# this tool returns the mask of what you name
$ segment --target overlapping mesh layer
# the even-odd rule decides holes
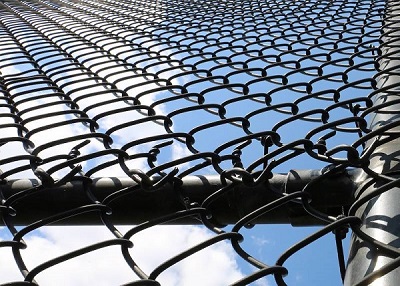
[[[119,198],[119,193],[102,201],[88,193],[88,204],[36,223],[18,232],[14,228],[12,215],[18,216],[18,202],[38,191],[43,192],[71,181],[89,181],[98,177],[128,177],[138,185],[120,194],[143,188],[152,192],[192,175],[219,175],[226,186],[219,193],[235,191],[230,186],[254,186],[267,183],[272,173],[287,172],[291,169],[320,169],[327,166],[326,176],[352,168],[362,169],[373,177],[380,177],[370,169],[368,158],[378,145],[367,141],[388,129],[372,132],[368,123],[376,108],[372,108],[375,95],[383,91],[377,86],[377,79],[382,73],[379,62],[385,58],[380,50],[385,1],[234,1],[111,1],[58,1],[0,1],[0,155],[0,179],[6,184],[10,178],[36,178],[38,185],[2,201],[3,219],[14,236],[13,241],[4,241],[0,246],[11,247],[16,261],[27,284],[35,284],[35,276],[53,265],[111,245],[120,245],[125,260],[140,281],[156,286],[158,274],[192,253],[221,241],[230,241],[237,254],[257,268],[254,273],[233,285],[244,285],[272,273],[281,286],[288,271],[283,265],[288,256],[334,230],[339,238],[344,226],[356,227],[360,220],[351,213],[345,213],[339,218],[313,212],[316,217],[329,224],[307,242],[297,244],[271,266],[253,258],[240,248],[241,228],[252,221],[255,216],[246,216],[232,228],[220,229],[207,215],[207,206],[213,202],[182,202],[182,213],[170,214],[176,217],[193,215],[214,232],[215,236],[193,251],[189,250],[149,274],[140,271],[140,261],[133,260],[128,249],[132,247],[130,239],[137,228],[123,235],[114,229],[108,203]],[[32,269],[26,269],[21,256],[24,234],[72,215],[79,216],[85,207],[96,211],[116,238]],[[305,203],[307,195],[303,192],[279,197],[282,205],[301,198]],[[257,214],[266,213],[273,206],[255,210]],[[162,217],[154,224],[163,223],[173,217]]]

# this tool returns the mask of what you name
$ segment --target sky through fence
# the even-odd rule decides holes
[[[339,285],[341,281],[334,232],[359,221],[345,213],[349,206],[334,206],[332,213],[316,215],[321,224],[337,224],[329,231],[300,250],[282,265],[276,264],[281,254],[310,234],[326,228],[296,228],[280,225],[257,225],[249,229],[221,225],[208,213],[220,198],[227,196],[236,204],[234,187],[267,185],[274,174],[303,169],[321,170],[327,176],[353,169],[368,170],[365,154],[373,94],[377,89],[375,77],[379,69],[380,43],[384,1],[121,1],[70,1],[58,0],[9,1],[0,1],[0,130],[0,167],[3,186],[19,179],[35,179],[34,185],[13,197],[4,196],[2,204],[4,228],[1,233],[0,283],[27,280],[26,284],[53,285],[55,280],[64,281],[59,285],[117,285],[141,280],[170,285],[243,285],[242,278],[251,275],[254,285],[274,285],[283,279],[289,285]],[[134,198],[139,191],[158,192],[165,185],[172,185],[182,212],[191,214],[201,226],[156,226],[127,237],[133,226],[115,226],[111,212],[122,201]],[[30,198],[73,181],[81,182],[85,203],[73,210],[72,215],[79,218],[85,207],[96,213],[99,227],[44,227],[56,221],[40,222],[28,230],[13,223],[29,205]],[[178,191],[182,179],[197,175],[201,178],[217,174],[225,184],[216,196],[203,201],[189,201]],[[131,179],[133,186],[104,198],[88,187],[98,177],[122,177]],[[211,242],[208,246],[154,277],[150,274],[163,262],[202,242]],[[41,269],[36,267],[66,253],[73,253],[64,261]],[[294,209],[292,200],[306,204],[304,192],[284,204]],[[239,245],[256,260],[246,261],[236,246],[243,239]],[[283,190],[270,190],[279,199],[289,195]],[[57,213],[62,221],[69,217],[63,211]],[[149,203],[146,207],[152,212],[158,205]],[[87,253],[81,247],[96,247]],[[238,220],[248,214],[239,212]],[[314,206],[304,206],[309,212]]]

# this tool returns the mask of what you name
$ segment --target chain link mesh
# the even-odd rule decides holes
[[[1,181],[5,184],[14,178],[36,178],[38,185],[9,196],[2,195],[1,209],[4,222],[14,239],[0,242],[0,246],[11,248],[23,279],[11,285],[36,285],[35,276],[55,265],[112,245],[118,245],[127,264],[137,276],[129,285],[159,285],[156,277],[175,263],[220,241],[229,241],[238,255],[258,270],[231,285],[246,285],[267,275],[273,275],[278,285],[285,285],[284,277],[288,272],[284,262],[304,247],[333,231],[337,237],[339,264],[344,275],[344,260],[340,242],[348,226],[357,231],[360,220],[355,214],[361,203],[357,202],[338,217],[314,211],[308,202],[307,186],[302,192],[277,195],[276,201],[246,214],[228,231],[214,222],[208,211],[216,199],[242,185],[249,187],[267,184],[273,173],[287,172],[291,169],[324,169],[322,176],[329,177],[353,168],[362,170],[371,176],[371,182],[385,177],[374,172],[369,165],[369,157],[379,145],[379,140],[371,143],[371,139],[395,127],[396,123],[372,130],[368,123],[380,107],[372,104],[377,93],[388,92],[377,87],[377,77],[382,76],[379,62],[386,58],[380,50],[386,4],[382,0],[330,1],[227,0],[223,1],[176,0],[172,1],[56,0],[4,1],[0,2],[0,153]],[[167,184],[178,185],[181,180],[190,175],[219,175],[225,186],[202,202],[191,202],[177,196],[182,206],[180,212],[156,218],[121,234],[112,223],[111,203],[139,189],[154,193]],[[258,216],[269,212],[277,205],[287,205],[295,200],[326,226],[284,252],[274,265],[267,265],[241,248],[242,229]],[[21,254],[25,246],[23,237],[42,227],[90,211],[96,213],[115,238],[85,247],[46,262],[33,269],[27,269]],[[144,273],[129,253],[134,233],[187,215],[195,217],[216,235],[172,258],[149,273]],[[18,205],[21,201],[73,181],[79,181],[86,185],[96,177],[129,177],[137,187],[121,189],[101,201],[86,187],[87,204],[34,222],[29,226],[16,231],[14,220],[18,216]]]

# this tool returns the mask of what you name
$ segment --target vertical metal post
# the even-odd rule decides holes
[[[400,247],[400,184],[394,184],[389,190],[369,200],[357,210],[356,215],[362,218],[361,232],[367,235],[362,238],[357,235],[353,235],[345,281],[345,285],[367,285],[394,286],[400,284],[400,267],[393,252]],[[374,113],[371,123],[372,129],[376,130],[391,123],[400,121],[400,67],[400,2],[396,0],[388,0],[384,13],[383,29],[380,66],[381,74],[376,80],[381,92],[373,98],[375,106],[382,105],[387,106]],[[396,138],[400,130],[400,123],[378,138],[382,143],[389,136],[393,137],[385,143],[376,148],[370,158],[370,167],[374,172],[387,175],[395,179],[400,177],[400,138]],[[357,193],[358,198],[364,197],[390,181],[382,179],[376,179],[367,187],[361,185]],[[394,251],[387,251],[376,246],[379,242],[389,246]],[[360,181],[371,179],[365,174]]]

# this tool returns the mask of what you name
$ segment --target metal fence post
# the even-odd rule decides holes
[[[379,63],[380,71],[377,76],[378,93],[372,98],[376,107],[381,107],[374,113],[371,123],[372,130],[385,129],[390,125],[395,127],[387,129],[384,135],[380,135],[374,140],[378,140],[380,146],[376,148],[370,157],[370,169],[382,176],[373,178],[366,175],[359,179],[367,183],[362,184],[356,193],[359,199],[370,195],[370,199],[358,208],[356,215],[362,218],[362,225],[353,235],[345,281],[345,285],[398,285],[400,280],[399,255],[397,250],[400,246],[400,188],[398,183],[394,182],[399,176],[400,166],[400,140],[398,136],[400,129],[399,123],[400,109],[399,97],[400,91],[400,2],[388,0],[384,11]],[[371,194],[385,190],[382,194],[376,196]]]

